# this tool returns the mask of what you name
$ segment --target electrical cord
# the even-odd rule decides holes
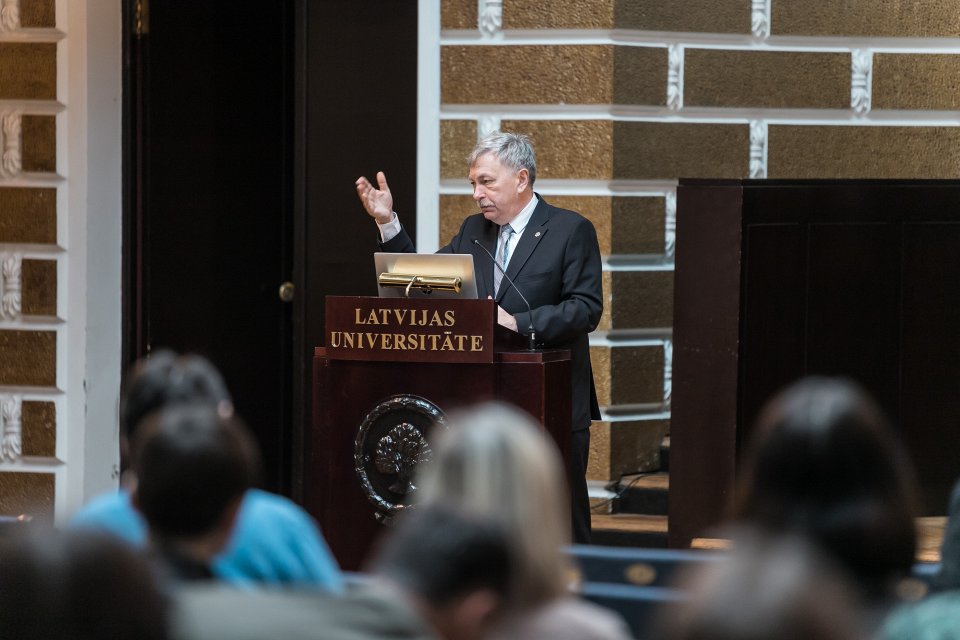
[[[624,477],[631,475],[635,476],[630,482],[625,485],[620,486],[619,490],[615,492],[614,496],[591,506],[591,512],[602,513],[597,510],[608,506],[621,498],[625,492],[635,485],[640,479],[653,475],[657,472],[641,472],[636,474],[628,473],[621,474],[619,478],[604,487],[610,492],[621,483]]]

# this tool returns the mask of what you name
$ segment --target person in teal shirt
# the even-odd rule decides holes
[[[299,506],[285,497],[257,489],[251,489],[245,494],[230,541],[212,565],[213,571],[221,580],[240,585],[283,585],[318,588],[336,592],[343,591],[343,579],[339,568],[312,517]],[[156,410],[176,403],[206,401],[216,406],[219,412],[232,413],[232,401],[220,374],[208,360],[198,355],[179,355],[166,350],[156,352],[135,366],[121,404],[121,458],[125,465],[129,439],[142,420]],[[149,542],[146,522],[131,504],[129,491],[122,487],[119,491],[98,496],[82,507],[70,520],[69,527],[107,531],[137,548],[146,548]]]

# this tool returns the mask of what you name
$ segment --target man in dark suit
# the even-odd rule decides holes
[[[572,433],[570,471],[574,542],[587,543],[590,538],[589,501],[585,478],[591,420],[600,418],[590,362],[588,334],[597,327],[602,311],[601,259],[595,229],[589,221],[577,213],[548,205],[533,189],[536,176],[535,154],[529,139],[524,135],[496,132],[481,139],[469,157],[469,177],[480,212],[465,219],[457,235],[438,252],[473,254],[479,295],[493,297],[498,303],[498,323],[512,330],[529,335],[531,328],[543,347],[570,349],[572,364]],[[377,221],[381,235],[381,249],[387,252],[415,252],[415,247],[393,210],[393,199],[383,172],[377,174],[378,189],[362,176],[356,183],[357,192],[368,214]],[[491,254],[517,286],[512,288],[492,263]],[[527,297],[532,313],[522,300]]]

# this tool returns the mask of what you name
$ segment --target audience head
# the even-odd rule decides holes
[[[762,537],[747,535],[734,540],[734,547],[725,559],[704,563],[680,579],[677,585],[691,597],[684,603],[661,611],[660,622],[665,632],[660,636],[671,640],[765,640],[773,637],[782,640],[851,640],[861,637],[857,615],[857,599],[842,573],[838,571],[801,537]]]
[[[385,578],[410,597],[420,612],[443,637],[464,640],[481,637],[497,615],[507,595],[511,568],[506,532],[495,523],[473,514],[443,505],[433,505],[406,511],[400,516],[398,525],[384,543],[374,562],[373,569],[378,576]]]
[[[737,519],[774,532],[793,532],[807,536],[835,558],[870,595],[883,595],[893,586],[895,579],[907,573],[913,563],[916,541],[913,506],[915,494],[913,472],[908,456],[879,408],[858,385],[843,379],[810,377],[792,385],[773,398],[762,411],[751,443],[745,454],[735,508]]]
[[[449,429],[437,435],[433,459],[425,465],[419,478],[418,500],[421,505],[436,504],[456,505],[498,524],[508,533],[514,565],[511,602],[521,607],[544,602],[565,592],[570,572],[562,549],[569,544],[569,508],[562,460],[554,444],[534,420],[517,409],[501,404],[485,404],[449,417]]]
[[[483,137],[476,145],[468,157],[468,166],[473,167],[481,156],[489,153],[496,157],[503,166],[515,172],[526,169],[529,175],[528,186],[532,187],[536,178],[536,163],[535,154],[532,143],[529,137],[523,134],[495,131]]]
[[[245,491],[256,483],[259,473],[259,455],[255,442],[247,429],[236,417],[222,417],[214,406],[204,403],[175,405],[150,415],[136,431],[133,460],[137,483],[132,500],[144,516],[153,537],[163,540],[198,538],[225,527],[228,532]]]
[[[132,438],[138,426],[147,415],[168,405],[187,402],[207,402],[217,407],[222,415],[227,416],[233,413],[232,400],[222,376],[214,365],[204,357],[193,354],[179,355],[169,350],[158,350],[137,362],[132,368],[126,381],[120,408],[120,422],[122,431]]]
[[[69,640],[162,640],[167,637],[167,604],[154,582],[152,571],[143,558],[123,543],[107,535],[81,531],[60,532],[42,531],[32,527],[0,539],[0,627],[3,637],[27,640],[55,638]]]

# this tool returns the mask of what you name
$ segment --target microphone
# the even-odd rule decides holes
[[[526,305],[528,309],[529,324],[528,328],[529,334],[529,351],[537,351],[536,342],[535,331],[533,323],[533,319],[532,308],[530,304],[522,293],[491,253],[480,243],[476,237],[471,239],[472,243],[479,247],[490,259],[496,268],[515,290]]]

